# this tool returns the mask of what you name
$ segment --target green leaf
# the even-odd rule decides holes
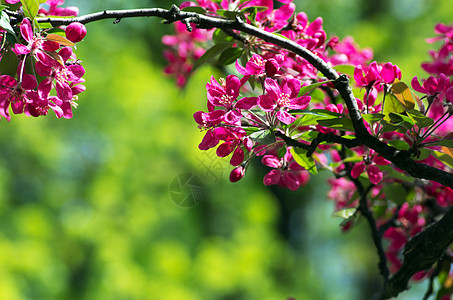
[[[406,107],[398,100],[399,99],[392,94],[390,93],[386,95],[386,97],[385,102],[383,110],[384,115],[388,116],[387,115],[392,112],[395,113],[403,113],[406,111]]]
[[[338,118],[343,117],[343,115],[339,113],[333,112],[323,109],[313,109],[312,112],[318,113],[324,115],[333,117],[337,117]]]
[[[335,119],[326,119],[318,120],[318,123],[322,126],[334,129],[345,131],[354,132],[354,128],[351,120],[346,118],[337,118]]]
[[[250,138],[254,141],[260,144],[264,144],[266,145],[274,143],[276,140],[274,133],[270,130],[268,129],[264,129],[266,130],[260,130],[249,135]]]
[[[339,217],[345,219],[349,219],[356,214],[357,210],[357,208],[346,208],[339,210],[335,212],[334,212],[333,216],[335,217]]]
[[[412,109],[407,111],[408,116],[412,119],[419,128],[422,128],[431,126],[434,122],[434,120],[422,114],[420,111]]]
[[[225,50],[233,45],[233,42],[222,42],[224,43],[219,43],[214,45],[205,52],[194,64],[192,71],[194,71],[202,65],[211,61],[217,56]]]
[[[206,12],[207,11],[203,8],[198,6],[189,6],[184,8],[183,7],[182,11],[187,12],[191,12],[201,14],[205,14]]]
[[[246,133],[247,135],[251,135],[249,134],[262,130],[256,127],[242,127]]]
[[[4,5],[0,5],[0,10],[3,10],[8,8],[8,7]]]
[[[9,33],[13,35],[17,39],[16,35],[10,23],[10,19],[6,12],[2,11],[1,10],[0,19],[0,27],[7,31]]]
[[[243,49],[235,47],[231,47],[223,51],[220,56],[218,62],[223,65],[228,65],[235,62],[241,56],[243,52]]]
[[[406,142],[402,140],[392,140],[387,142],[388,144],[389,145],[394,147],[398,149],[399,150],[409,150],[410,148],[409,144]]]
[[[395,131],[399,132],[403,132],[403,133],[407,131],[407,128],[402,125],[400,125],[392,124],[388,122],[384,119],[380,122],[382,126],[383,124],[382,133]]]
[[[407,191],[401,184],[402,183],[392,183],[390,184],[386,184],[382,189],[388,200],[389,200],[399,205],[401,205],[406,201]]]
[[[278,158],[283,158],[287,151],[287,148],[285,144],[284,146],[279,149],[278,154]]]
[[[313,111],[307,111],[303,113],[302,116],[297,119],[294,124],[298,126],[305,126],[312,125],[316,125],[318,120],[329,118],[325,115],[324,115],[312,112]],[[290,113],[292,113],[291,110]]]
[[[397,80],[395,80],[395,82],[392,86],[391,91],[393,94],[406,109],[406,110],[410,110],[414,108],[415,106],[415,102],[412,96],[412,94],[408,86],[403,82],[401,82]]]
[[[316,82],[316,83],[310,85],[301,87],[300,91],[298,95],[299,96],[305,95],[306,94],[310,92],[314,89],[326,83],[330,82],[330,80],[327,81],[320,82]]]
[[[16,54],[10,49],[7,50],[3,49],[2,52],[2,58],[0,62],[0,74],[5,75],[15,76],[17,72],[18,60]]]
[[[453,168],[453,157],[447,153],[439,151],[433,150],[431,150],[431,152],[436,159],[437,157],[437,159],[451,168]]]
[[[363,114],[362,117],[367,123],[369,123],[373,124],[377,122],[378,122],[383,119],[385,115],[378,113],[374,114]]]
[[[323,91],[319,89],[315,89],[310,92],[311,100],[310,102],[313,103],[322,103],[324,101],[325,97],[325,95]]]
[[[40,1],[34,0],[21,0],[22,5],[25,16],[32,20],[32,22],[35,18],[39,10],[39,5]]]
[[[338,65],[333,67],[338,73],[342,73],[350,76],[353,77],[355,68],[355,66],[353,65],[341,64],[343,65]]]
[[[451,139],[447,140],[442,140],[434,141],[429,143],[429,146],[444,146],[449,148],[453,148],[453,140],[449,140]]]
[[[241,10],[242,13],[253,13],[254,11],[259,12],[265,11],[266,10],[270,8],[266,6],[250,6],[252,7],[247,7]]]
[[[415,121],[409,117],[405,115],[400,114],[391,112],[388,116],[393,124],[409,123],[407,125],[409,129],[415,125]]]
[[[313,157],[307,157],[307,150],[306,150],[299,148],[291,148],[291,150],[290,151],[295,161],[301,166],[307,170],[312,174],[316,175],[318,173],[317,170]]]
[[[224,42],[231,42],[233,41],[233,37],[227,34],[222,30],[220,29],[216,29],[213,33],[212,40],[217,44]]]
[[[220,9],[216,11],[217,14],[231,20],[236,20],[237,16],[239,16],[243,19],[241,20],[245,20],[245,17],[243,13],[241,12],[225,10]]]

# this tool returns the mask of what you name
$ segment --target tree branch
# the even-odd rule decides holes
[[[50,22],[54,26],[67,25],[73,22],[87,23],[104,19],[116,19],[115,24],[124,18],[139,17],[158,17],[165,19],[167,23],[178,21],[183,21],[190,31],[190,22],[201,28],[219,28],[225,30],[235,30],[249,34],[293,52],[305,59],[323,74],[327,78],[333,81],[336,88],[344,100],[354,127],[357,142],[375,150],[378,154],[390,161],[397,167],[413,177],[435,181],[447,187],[453,188],[453,174],[432,167],[412,160],[409,152],[401,151],[389,146],[371,135],[365,127],[348,79],[347,75],[340,75],[324,61],[316,55],[291,40],[273,34],[248,24],[239,17],[235,20],[222,19],[190,12],[180,11],[178,7],[174,6],[169,10],[157,8],[151,9],[121,10],[105,11],[69,19],[53,18],[36,18],[37,22],[42,23]],[[441,220],[424,230],[407,243],[405,250],[403,266],[390,280],[386,282],[379,299],[385,299],[396,295],[407,287],[408,280],[417,272],[428,268],[439,259],[453,239],[453,207],[445,215]],[[302,148],[311,146],[303,144],[296,144]]]
[[[86,15],[75,18],[69,18],[65,19],[57,18],[36,18],[37,22],[42,23],[50,22],[53,26],[67,25],[73,22],[87,23],[104,19],[111,19],[120,20],[125,18],[138,17],[159,17],[171,22],[186,20],[187,21],[198,25],[204,28],[219,28],[225,30],[237,30],[249,34],[293,52],[305,59],[323,74],[327,78],[333,81],[335,87],[339,92],[346,104],[358,139],[369,148],[374,149],[377,153],[393,163],[399,168],[407,172],[410,176],[434,181],[448,187],[453,188],[453,174],[438,169],[412,160],[409,152],[401,151],[389,146],[371,135],[365,127],[361,116],[347,76],[343,75],[339,76],[337,72],[333,69],[323,60],[305,48],[290,40],[263,30],[246,23],[241,19],[231,20],[208,16],[190,12],[181,11],[175,5],[169,10],[159,8],[147,9],[119,10],[105,11]]]

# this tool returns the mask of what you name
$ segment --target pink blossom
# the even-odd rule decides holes
[[[338,38],[334,38],[330,40],[328,44],[336,53],[330,56],[329,60],[333,65],[346,64],[359,65],[363,65],[373,57],[373,52],[371,49],[367,48],[360,50],[356,43],[354,41],[352,37],[346,37],[339,43]]]
[[[383,84],[391,84],[397,79],[401,79],[401,72],[398,66],[394,65],[389,62],[383,65],[379,65],[374,61],[367,67],[357,66],[354,71],[354,78],[356,82],[359,86],[368,87],[372,87],[377,86]]]
[[[220,157],[225,157],[233,153],[229,163],[234,166],[238,166],[244,161],[245,155],[242,145],[249,153],[252,149],[253,143],[251,139],[247,136],[245,131],[241,128],[235,128],[233,129],[226,129],[221,133],[217,135],[219,139],[224,141],[224,143],[220,144],[215,153]]]
[[[289,149],[288,148],[286,154],[280,159],[274,155],[264,155],[262,159],[263,164],[270,167],[275,168],[267,173],[264,178],[263,181],[265,185],[275,185],[277,184],[286,187],[292,191],[296,191],[299,187],[304,185],[308,182],[309,178],[308,172],[302,167],[296,163],[293,159]]]
[[[240,74],[245,75],[260,75],[265,74],[268,76],[274,76],[277,72],[284,60],[284,57],[281,55],[277,55],[272,58],[266,59],[262,56],[257,54],[253,54],[249,61],[246,64],[245,68],[240,65],[238,61],[236,61],[236,68]]]
[[[300,89],[300,81],[293,78],[285,78],[283,81],[281,86],[274,80],[270,78],[266,78],[265,85],[266,94],[259,97],[258,99],[258,103],[261,108],[266,111],[276,111],[276,115],[278,119],[285,124],[290,124],[295,121],[296,118],[288,113],[286,109],[305,109],[309,104],[311,97],[309,96],[298,96]]]
[[[10,119],[10,115],[8,111],[10,104],[14,114],[19,114],[23,113],[24,105],[31,102],[28,92],[32,90],[37,86],[37,80],[33,75],[25,74],[24,75],[21,83],[12,77],[8,75],[4,75],[0,76],[0,115],[4,117],[9,121]]]
[[[249,110],[250,109],[257,105],[257,97],[248,97],[237,100],[240,88],[242,84],[238,77],[234,75],[228,75],[226,79],[220,79],[220,85],[212,75],[210,83],[209,81],[206,86],[207,90],[207,97],[210,105],[214,107],[225,107],[225,115],[222,117],[226,124],[231,124],[240,125],[242,116],[241,109]]]

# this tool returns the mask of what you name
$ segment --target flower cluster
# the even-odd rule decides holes
[[[336,176],[329,180],[331,188],[327,196],[335,202],[337,211],[356,209],[364,201],[372,211],[378,205],[379,215],[374,216],[377,224],[384,224],[397,214],[395,223],[385,231],[384,237],[391,242],[385,252],[393,273],[401,266],[401,255],[407,241],[441,213],[426,204],[433,201],[438,208],[453,204],[453,191],[432,181],[407,181],[405,173],[371,149],[361,145],[348,149],[343,145],[317,142],[318,135],[336,135],[351,139],[355,131],[350,124],[348,109],[341,102],[341,97],[330,82],[321,76],[316,69],[303,58],[277,46],[234,31],[233,36],[243,43],[232,44],[221,56],[237,52],[242,55],[229,60],[235,62],[234,74],[217,81],[213,76],[207,84],[207,112],[197,111],[193,117],[205,134],[199,146],[202,151],[217,147],[217,156],[222,157],[230,156],[230,163],[234,167],[229,177],[231,182],[237,182],[245,176],[249,163],[254,157],[262,156],[261,163],[272,169],[264,176],[263,183],[267,185],[278,185],[294,191],[304,186],[309,178],[309,173],[318,168],[326,168]],[[429,41],[440,40],[444,43],[438,52],[430,52],[435,62],[423,64],[423,68],[433,75],[420,83],[416,77],[412,81],[412,88],[423,95],[418,97],[403,81],[400,67],[389,62],[381,64],[371,60],[373,55],[371,49],[360,49],[350,36],[340,41],[337,37],[328,39],[319,17],[310,22],[306,13],[296,13],[291,0],[285,1],[275,10],[272,1],[261,0],[249,1],[205,1],[197,1],[210,16],[224,15],[225,9],[240,14],[249,22],[268,32],[276,32],[304,47],[329,64],[343,71],[353,66],[352,71],[345,71],[353,83],[354,92],[362,95],[356,99],[358,111],[363,114],[365,126],[374,137],[400,150],[410,151],[416,160],[448,172],[452,171],[443,152],[445,145],[450,145],[452,140],[453,84],[451,67],[453,26],[436,25],[438,37]],[[317,150],[308,158],[306,149],[316,142]],[[347,219],[343,227],[344,231],[354,225],[352,219]],[[359,194],[366,182],[369,186],[366,196]],[[428,273],[417,274],[420,279]],[[186,7],[198,4],[185,3]],[[252,13],[255,6],[261,8]]]
[[[10,110],[15,114],[23,114],[36,117],[48,114],[49,109],[53,110],[58,118],[72,118],[72,107],[76,107],[77,95],[85,90],[83,75],[85,71],[76,57],[72,49],[76,42],[80,42],[86,35],[86,27],[79,23],[73,23],[63,28],[64,36],[40,30],[34,27],[28,18],[24,18],[20,24],[20,39],[13,45],[6,45],[2,49],[2,60],[7,58],[11,62],[17,61],[16,65],[10,70],[2,70],[0,77],[0,115],[9,121],[11,117]],[[48,0],[47,3],[48,9],[42,8],[38,11],[44,15],[61,16],[75,16],[79,11],[74,8],[63,8],[57,7],[65,2],[63,1]]]

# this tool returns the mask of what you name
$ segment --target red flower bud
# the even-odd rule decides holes
[[[243,178],[243,177],[245,173],[245,168],[243,166],[239,166],[232,170],[232,172],[230,174],[229,180],[234,183],[235,182],[236,182]]]
[[[78,22],[73,22],[75,23],[72,23],[66,27],[65,32],[67,39],[75,43],[80,42],[85,37],[87,32],[86,27],[82,24]]]

